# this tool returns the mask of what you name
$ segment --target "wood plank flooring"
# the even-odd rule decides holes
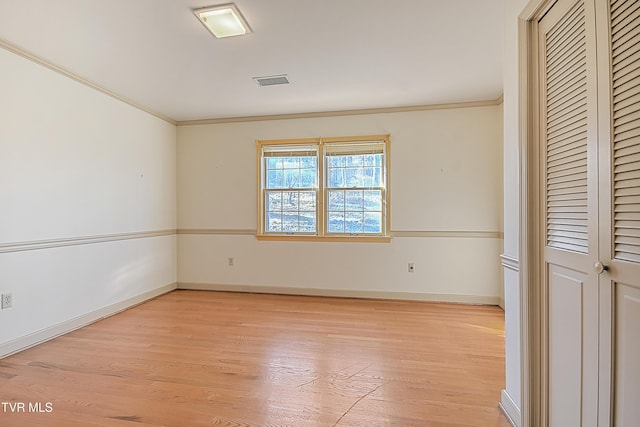
[[[0,426],[213,426],[395,426],[464,427],[511,426],[497,406],[504,383],[504,313],[497,307],[412,302],[285,296],[197,291],[175,291],[114,316],[0,361]],[[25,404],[25,411],[11,412],[8,402]]]

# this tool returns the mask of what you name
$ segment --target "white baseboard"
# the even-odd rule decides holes
[[[423,293],[356,290],[330,289],[290,287],[251,285],[232,285],[224,284],[192,283],[178,282],[177,289],[194,290],[201,290],[254,293],[282,294],[287,295],[320,296],[333,297],[404,300],[458,303],[469,304],[499,305],[501,297],[470,295]]]
[[[503,412],[514,427],[521,427],[521,414],[520,410],[515,403],[509,394],[506,390],[502,390],[501,395],[501,401],[498,406]]]
[[[176,283],[172,283],[99,309],[58,324],[10,341],[0,345],[0,359],[19,352],[77,329],[107,317],[111,316],[148,300],[176,289]]]

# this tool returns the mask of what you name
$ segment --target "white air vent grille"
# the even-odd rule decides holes
[[[291,82],[288,79],[287,75],[278,75],[276,76],[255,77],[253,78],[259,86],[268,86],[288,84]]]

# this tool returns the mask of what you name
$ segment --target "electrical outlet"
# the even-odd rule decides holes
[[[1,298],[1,309],[6,309],[12,307],[12,293],[8,292],[10,293],[2,293]]]
[[[228,260],[228,266],[234,266],[234,259],[233,257],[229,257]]]
[[[413,263],[408,263],[408,272],[410,273],[414,273],[415,271],[415,264]]]

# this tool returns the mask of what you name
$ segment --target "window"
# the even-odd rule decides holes
[[[351,240],[361,238],[369,240],[389,240],[389,194],[388,190],[389,136],[366,136],[361,137],[267,141],[258,141],[259,199],[259,238]]]

